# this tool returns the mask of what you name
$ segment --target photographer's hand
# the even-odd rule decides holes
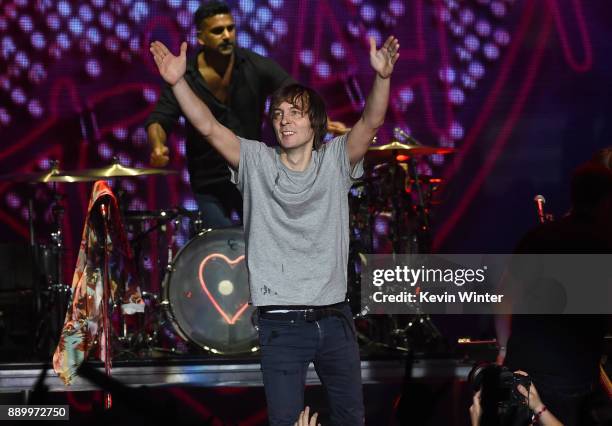
[[[520,394],[526,397],[529,408],[535,413],[534,424],[537,422],[542,425],[547,426],[564,426],[547,408],[542,401],[534,384],[532,382],[529,389],[522,385],[518,385],[517,388]],[[526,372],[518,370],[514,373],[524,376],[529,376]]]
[[[480,419],[482,415],[482,410],[480,402],[481,391],[480,390],[473,395],[473,402],[469,409],[471,422],[471,426],[478,426],[480,423]]]

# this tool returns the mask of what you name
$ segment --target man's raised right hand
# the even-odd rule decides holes
[[[186,69],[186,58],[187,45],[186,41],[181,44],[179,56],[173,55],[164,44],[158,41],[151,42],[150,51],[162,77],[168,84],[175,85],[184,76]]]

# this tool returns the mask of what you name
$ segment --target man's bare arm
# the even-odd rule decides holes
[[[151,123],[147,128],[148,139],[151,146],[150,163],[152,167],[165,167],[169,161],[169,150],[166,145],[167,137],[166,133],[163,128],[159,123]]]
[[[371,65],[376,74],[372,89],[369,94],[361,117],[349,132],[347,142],[347,149],[351,166],[361,160],[366,153],[374,136],[384,122],[389,99],[390,87],[390,78],[393,71],[393,68],[399,57],[399,42],[395,37],[391,36],[385,42],[380,50],[376,50],[375,40],[370,37],[370,59]]]
[[[151,45],[150,50],[162,77],[171,85],[173,93],[177,100],[185,116],[191,123],[225,159],[233,168],[238,168],[240,156],[240,142],[236,135],[230,130],[218,122],[204,102],[195,95],[184,78],[186,67],[186,56],[187,44],[183,41],[179,56],[174,56],[163,43],[155,41]]]

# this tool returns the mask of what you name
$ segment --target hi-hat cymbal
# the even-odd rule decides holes
[[[405,144],[393,139],[392,142],[384,145],[376,146],[370,146],[368,150],[373,152],[378,151],[392,151],[396,154],[402,154],[410,156],[422,155],[445,154],[449,154],[455,152],[455,148],[445,147],[434,147],[423,145],[409,144]]]

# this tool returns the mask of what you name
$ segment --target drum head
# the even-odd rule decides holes
[[[206,350],[226,354],[252,352],[256,347],[256,331],[251,320],[255,307],[248,305],[249,293],[247,270],[245,260],[245,246],[242,229],[238,228],[227,228],[214,230],[200,234],[190,241],[177,255],[166,281],[164,291],[171,319],[181,335]]]

